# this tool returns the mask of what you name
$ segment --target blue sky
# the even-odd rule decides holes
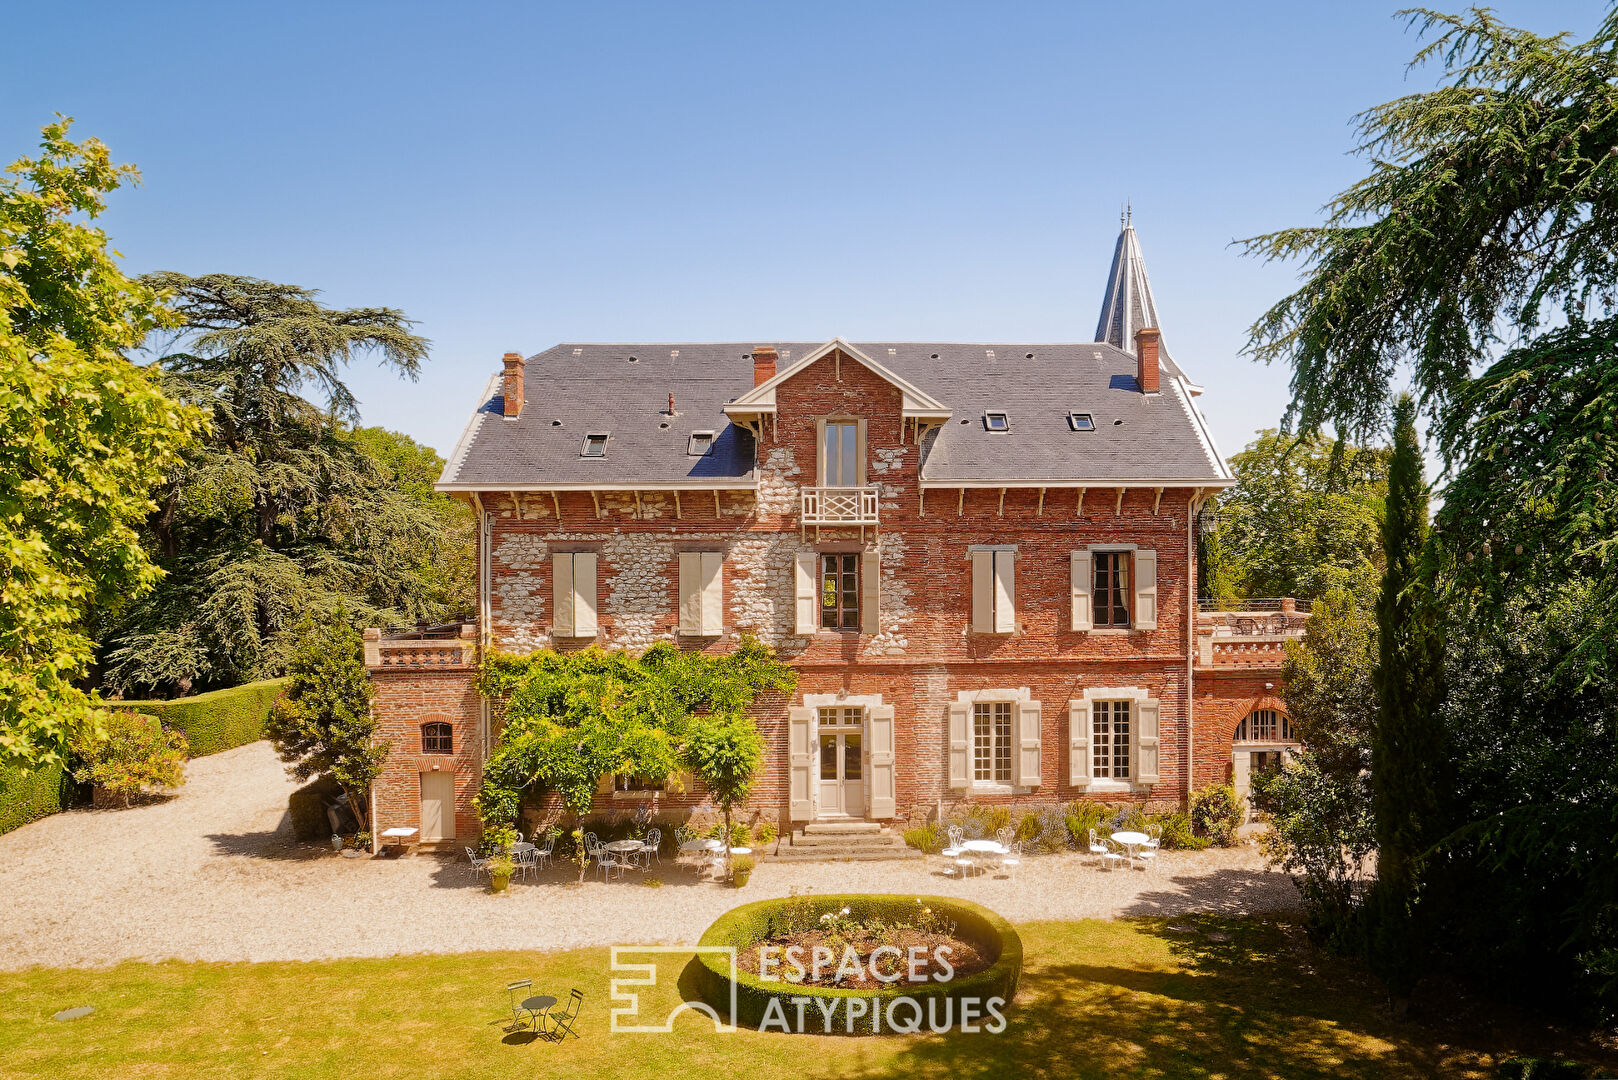
[[[6,17],[13,47],[0,79],[0,147],[8,161],[34,147],[38,127],[59,111],[143,170],[145,187],[118,194],[103,221],[132,271],[233,272],[320,288],[328,304],[401,307],[434,342],[432,360],[414,385],[362,362],[351,374],[366,417],[448,452],[501,353],[574,340],[866,340],[1072,341],[1092,338],[1122,202],[1132,200],[1170,351],[1207,389],[1201,403],[1226,454],[1278,419],[1287,399],[1287,370],[1258,367],[1239,355],[1249,323],[1293,285],[1295,270],[1239,257],[1230,240],[1316,219],[1320,203],[1364,171],[1347,152],[1355,111],[1431,83],[1404,67],[1418,44],[1388,4],[697,3],[18,4]],[[1504,19],[1543,32],[1593,30],[1601,3],[1501,2]]]

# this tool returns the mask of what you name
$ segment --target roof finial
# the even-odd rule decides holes
[[[1126,226],[1132,223],[1132,203],[1126,200],[1125,226]]]

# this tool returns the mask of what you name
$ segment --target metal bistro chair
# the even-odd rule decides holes
[[[654,858],[660,864],[661,830],[653,827],[647,834],[643,842],[643,847],[637,854],[641,861],[644,868],[649,868]]]
[[[537,848],[534,854],[536,869],[545,867],[546,863],[553,855],[557,838],[553,832],[546,840],[545,844],[541,847]]]
[[[1000,866],[1006,873],[1008,880],[1014,880],[1015,871],[1020,866],[1023,849],[1023,842],[1015,841],[1007,845],[1010,853],[1000,858]]]
[[[529,871],[537,871],[536,849],[529,847],[515,853],[514,860],[516,869],[526,877]]]
[[[1121,866],[1124,862],[1124,856],[1113,846],[1111,842],[1098,839],[1096,832],[1092,827],[1089,831],[1089,842],[1088,847],[1089,853],[1098,857],[1103,868]]]
[[[583,840],[587,858],[598,863],[608,855],[594,832],[585,832]]]
[[[473,848],[467,847],[465,851],[471,868],[475,877],[489,871],[489,858],[478,856]]]
[[[541,1013],[523,1007],[523,1003],[531,996],[532,979],[525,979],[507,984],[508,1000],[513,1016],[512,1030],[520,1030],[532,1027],[536,1033],[540,1033],[539,1024]]]
[[[995,838],[997,842],[1003,847],[1009,848],[1014,840],[1016,830],[1009,826],[1005,826],[996,831]]]
[[[566,1009],[559,1014],[555,1013],[550,1014],[551,1028],[546,1034],[552,1041],[563,1041],[569,1035],[579,1037],[574,1025],[582,1007],[583,993],[575,987],[570,992]]]

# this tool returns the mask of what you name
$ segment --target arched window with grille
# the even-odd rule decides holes
[[[429,722],[421,726],[421,736],[422,752],[429,754],[453,754],[453,726],[447,722]]]
[[[1259,709],[1253,711],[1238,724],[1233,737],[1233,742],[1296,742],[1289,720],[1283,713],[1273,709]]]

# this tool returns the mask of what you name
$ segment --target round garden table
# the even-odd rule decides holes
[[[558,1002],[554,996],[546,995],[538,995],[524,999],[519,1007],[533,1016],[534,1029],[536,1033],[542,1032],[542,1016]]]
[[[1111,839],[1127,848],[1129,858],[1132,864],[1137,856],[1138,849],[1150,842],[1150,838],[1144,833],[1132,831],[1120,831],[1111,834]]]

